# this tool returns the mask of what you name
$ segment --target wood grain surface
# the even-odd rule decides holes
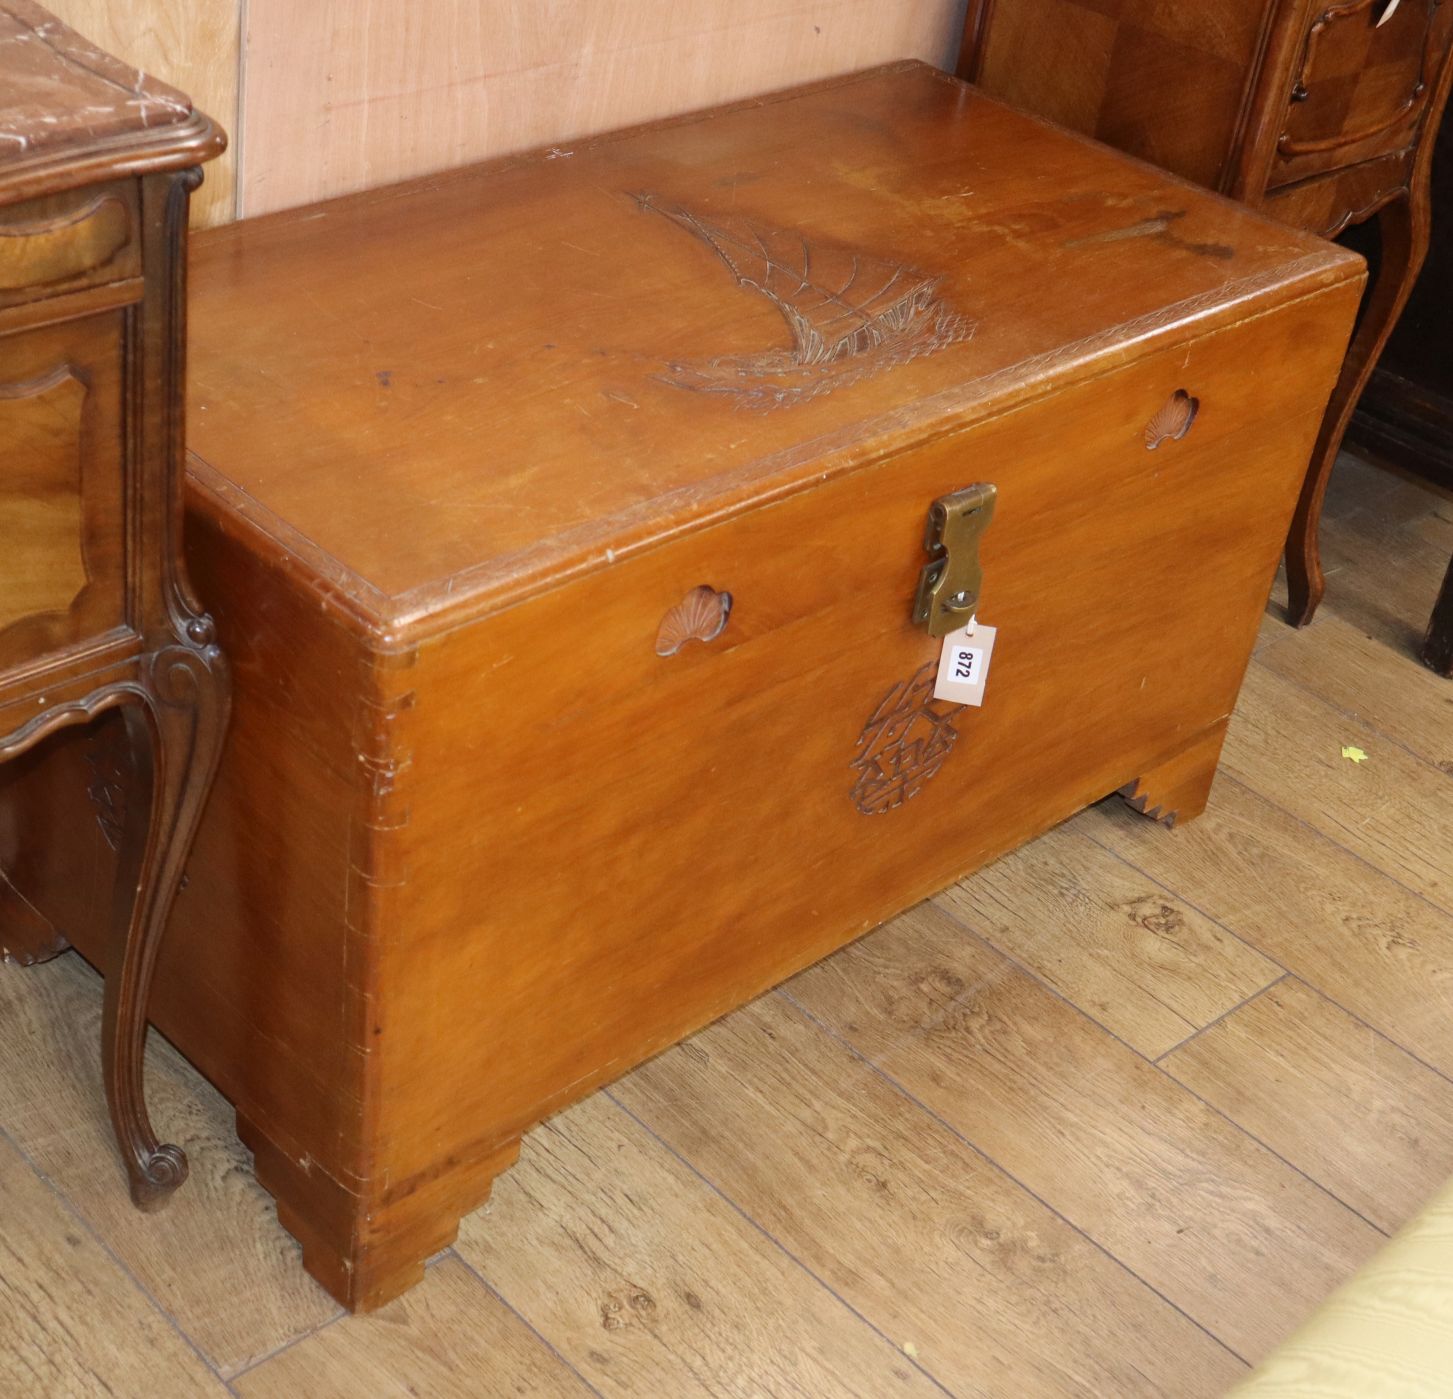
[[[958,72],[986,89],[1327,238],[1376,220],[1374,277],[1312,457],[1287,541],[1287,618],[1298,628],[1309,623],[1325,592],[1319,524],[1324,494],[1353,412],[1417,279],[1430,239],[1430,182],[1436,139],[1453,81],[1453,10],[1434,1],[1409,4],[1356,0],[1330,6],[1311,0],[1210,0],[1191,7],[1150,0],[970,0]],[[1428,641],[1428,664],[1447,673],[1437,643]],[[1426,598],[1411,616],[1426,616]]]
[[[1245,1359],[1255,1362],[1320,1297],[1370,1255],[1382,1237],[1378,1231],[1201,1102],[1181,1091],[1170,1078],[930,904],[905,915],[888,928],[796,978],[786,992],[1082,1230],[1103,1241],[1139,1275]],[[1295,1268],[1277,1261],[1295,1255]]]
[[[118,1394],[219,1397],[229,1392],[139,1288],[82,1219],[69,1209],[5,1136],[0,1136],[0,1195],[6,1220],[0,1238],[0,1391],[18,1395],[74,1396],[78,1399],[111,1399]]]
[[[291,8],[274,0],[136,0],[122,11],[102,0],[56,0],[47,7],[94,43],[180,89],[228,131],[233,145],[211,168],[193,206],[194,226],[208,226],[522,150],[905,57],[947,66],[956,48],[965,0],[816,0],[806,5],[757,0],[724,11],[708,1],[573,0],[546,8],[517,4],[478,6],[459,0],[431,0],[415,6],[321,3]],[[306,142],[293,139],[299,123],[312,134]]]
[[[425,1393],[432,1399],[477,1399],[483,1395],[529,1399],[581,1399],[594,1392],[456,1256],[437,1261],[418,1290],[371,1317],[352,1317],[302,1341],[240,1379],[234,1389],[244,1399],[319,1399],[411,1399]]]
[[[1287,795],[1279,758],[1253,775],[1259,791],[1223,774],[1217,788],[1215,806],[1202,821],[1163,842],[1112,803],[1085,813],[1073,823],[1185,898],[1231,932],[1446,1074],[1453,1074],[1453,1047],[1446,1029],[1453,1011],[1453,983],[1446,970],[1453,953],[1453,916],[1290,814],[1277,802]],[[1277,890],[1274,902],[1264,895],[1267,889]]]
[[[229,754],[159,971],[156,1020],[237,1105],[244,1138],[312,1273],[352,1309],[380,1306],[420,1279],[535,1123],[976,866],[1128,783],[1191,813],[1204,803],[1298,480],[1361,280],[1357,261],[1013,112],[912,61],[596,142],[565,158],[528,157],[201,233],[194,271],[191,562],[239,678]],[[916,711],[935,643],[911,622],[927,509],[971,471],[996,482],[1003,502],[982,554],[1005,644],[994,664],[998,701],[962,714]],[[1276,974],[1200,925],[1193,936],[1226,949],[1224,985],[1206,997],[1183,992],[1139,1041],[1164,1051]],[[28,895],[95,952],[89,902],[57,843],[30,838]],[[662,618],[702,587],[733,594],[727,626],[665,658],[658,651]],[[889,719],[897,703],[954,748],[954,772],[919,796],[918,743]],[[53,828],[95,841],[80,782],[58,775],[40,800]],[[1180,211],[1173,237],[1146,236],[1167,200]],[[1167,403],[1199,404],[1164,430]],[[1043,266],[1084,289],[1065,299]],[[569,667],[548,639],[571,637]]]
[[[1445,494],[1429,509],[1427,492],[1414,483],[1347,456],[1330,485],[1323,517],[1324,546],[1339,586],[1348,589],[1336,615],[1395,652],[1418,646],[1428,596],[1436,594],[1453,548],[1453,500]],[[1376,549],[1383,568],[1375,579],[1359,564],[1367,548]],[[1363,702],[1392,701],[1395,696],[1367,697]]]
[[[1447,773],[1295,683],[1263,668],[1250,673],[1236,724],[1232,725],[1223,755],[1223,770],[1247,782],[1277,765],[1279,803],[1313,829],[1333,839],[1447,911],[1453,909],[1453,805],[1448,802]],[[1343,748],[1356,748],[1368,754],[1367,761],[1357,762],[1343,755]]]
[[[32,1070],[24,1075],[0,1074],[0,1122],[62,1199],[103,1233],[112,1254],[152,1295],[168,1298],[168,1311],[206,1360],[225,1377],[240,1371],[306,1330],[337,1316],[340,1309],[301,1272],[297,1246],[278,1230],[270,1199],[253,1178],[247,1153],[237,1141],[231,1110],[169,1045],[152,1035],[147,1083],[158,1123],[168,1140],[182,1139],[197,1146],[188,1183],[166,1211],[149,1217],[132,1208],[111,1153],[104,1103],[92,1060],[101,1032],[95,976],[74,956],[31,969],[0,968],[0,1015],[10,1034],[30,1045]]]
[[[781,995],[754,1004],[638,1070],[610,1093],[859,1312],[913,1345],[921,1361],[952,1393],[1167,1395],[1218,1395],[1243,1368],[1237,1358],[1102,1252],[941,1121],[925,1117],[915,1102]],[[809,1176],[816,1182],[810,1191],[795,1184]]]
[[[190,193],[200,181],[198,167],[224,144],[216,126],[173,89],[99,49],[31,0],[5,0],[0,5],[0,383],[0,425],[7,461],[0,483],[0,530],[21,536],[0,562],[0,594],[17,593],[18,606],[0,613],[0,763],[22,758],[52,734],[73,732],[103,714],[118,714],[141,761],[127,819],[107,831],[116,853],[114,898],[93,951],[108,973],[102,1011],[100,1075],[134,1204],[154,1209],[186,1179],[186,1154],[157,1137],[148,1119],[142,1073],[154,963],[220,749],[228,705],[227,669],[211,621],[198,608],[182,559],[186,249]],[[20,961],[38,961],[62,941],[52,936],[19,948]]]
[[[602,1094],[559,1116],[527,1141],[518,1166],[502,1179],[491,1206],[465,1222],[457,1252],[504,1296],[601,1395],[764,1392],[796,1396],[879,1396],[937,1394],[939,1387],[902,1345],[865,1321],[697,1174]]]
[[[547,6],[440,0],[402,6],[374,0],[321,0],[301,7],[281,0],[251,0],[247,8],[243,212],[252,216],[540,145],[571,142],[594,133],[902,58],[919,58],[948,67],[965,0],[741,0],[727,7],[710,0],[567,0]]]
[[[1242,110],[1259,55],[1267,0],[1210,0],[1194,9],[1142,0],[1106,5],[1096,0],[970,0],[960,64],[960,74],[1026,109],[1036,111],[1200,183],[1218,188],[1234,152]]]
[[[1287,977],[1164,1059],[1170,1073],[1382,1230],[1392,1232],[1453,1174],[1453,1083],[1297,979]],[[1350,1139],[1339,1127],[1351,1112],[1366,1128]]]
[[[1034,973],[1070,1001],[1083,1007],[1144,1056],[1154,1059],[1280,977],[1282,969],[1082,833],[1062,827],[943,892],[936,901],[987,942]]]
[[[1269,670],[1320,695],[1337,709],[1365,723],[1407,749],[1424,746],[1427,759],[1444,771],[1453,770],[1453,694],[1445,679],[1428,670],[1407,675],[1398,663],[1398,656],[1341,615],[1333,614],[1304,647],[1286,647],[1284,631],[1261,654]],[[1400,614],[1399,622],[1418,615],[1413,612]]]
[[[1054,384],[1239,319],[1258,294],[1285,301],[1357,275],[1353,257],[1185,188],[979,96],[924,65],[892,66],[780,98],[581,145],[567,159],[534,155],[203,233],[193,247],[190,440],[201,509],[216,517],[241,490],[248,517],[308,556],[310,572],[345,570],[344,588],[395,628],[427,617],[431,628],[616,560],[692,525],[834,476],[849,466],[1043,394]],[[903,363],[848,355],[846,380],[823,379],[780,401],[765,370],[711,379],[709,366],[791,349],[790,307],[740,283],[715,250],[723,237],[746,249],[741,273],[779,285],[750,261],[761,238],[782,266],[816,266],[829,292],[863,278],[929,290],[940,313],[967,338],[938,338]],[[1289,379],[1274,374],[1235,388],[1198,387],[1205,406],[1184,452],[1254,418]],[[1181,381],[1167,380],[1138,412],[1137,436]],[[1308,347],[1276,361],[1291,375],[1314,371]],[[366,488],[340,493],[335,478],[342,462]],[[1171,237],[1153,236],[1168,203],[1176,213]],[[491,470],[479,470],[479,439],[489,438]],[[300,317],[278,317],[279,304],[310,308]],[[707,366],[693,387],[679,366]]]

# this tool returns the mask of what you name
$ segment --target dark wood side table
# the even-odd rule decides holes
[[[1407,305],[1360,400],[1349,431],[1350,439],[1380,458],[1453,490],[1453,359],[1449,339],[1453,318],[1453,110],[1445,110],[1433,155],[1431,189],[1432,235],[1428,257]],[[1451,561],[1420,654],[1426,665],[1443,675],[1453,677],[1453,565]]]
[[[122,851],[103,1011],[103,1070],[108,1104],[136,1204],[154,1207],[186,1177],[181,1149],[158,1143],[145,1110],[142,1080],[147,998],[154,961],[198,815],[214,771],[228,712],[227,671],[210,622],[194,601],[181,564],[185,251],[189,195],[200,181],[199,165],[223,149],[224,135],[182,95],[101,53],[29,0],[0,0],[0,759],[14,758],[56,730],[120,708],[134,743],[152,756],[144,798],[117,835]],[[37,961],[65,946],[58,938],[21,925],[0,928],[4,953],[22,962]]]
[[[959,74],[993,93],[1328,238],[1354,224],[1377,218],[1382,242],[1380,264],[1323,423],[1287,543],[1290,621],[1300,626],[1310,621],[1325,590],[1316,536],[1326,484],[1354,408],[1418,274],[1429,238],[1428,181],[1433,141],[1453,78],[1453,0],[1205,0],[1177,5],[1159,0],[969,0]],[[1175,210],[1166,210],[1164,236],[1175,237]]]
[[[1453,561],[1451,561],[1431,617],[1420,656],[1429,667],[1445,677],[1453,678]]]

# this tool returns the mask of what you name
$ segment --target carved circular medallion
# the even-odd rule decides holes
[[[857,743],[857,755],[850,765],[856,777],[849,796],[860,812],[868,815],[885,814],[915,797],[942,766],[959,737],[953,723],[963,706],[933,698],[938,662],[930,660],[909,679],[891,688],[870,714]]]

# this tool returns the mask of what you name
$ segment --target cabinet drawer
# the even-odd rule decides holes
[[[136,276],[141,268],[135,182],[123,181],[100,186],[91,186],[0,208],[0,306],[18,304],[62,292]]]
[[[1434,90],[1442,61],[1453,38],[1453,6],[1440,0],[1345,0],[1313,11],[1292,70],[1285,118],[1277,141],[1270,185],[1279,186],[1395,152],[1409,145]]]
[[[1408,149],[1270,191],[1261,202],[1265,211],[1282,222],[1328,238],[1335,238],[1350,225],[1364,221],[1409,186],[1415,151]]]

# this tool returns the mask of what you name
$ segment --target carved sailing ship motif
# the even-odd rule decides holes
[[[660,379],[682,389],[731,395],[747,405],[767,410],[801,401],[969,339],[975,327],[937,295],[941,278],[905,265],[839,246],[813,243],[803,233],[770,229],[736,215],[705,217],[645,193],[636,197],[640,207],[670,220],[710,247],[744,288],[766,297],[781,312],[792,334],[792,347],[744,355],[724,355],[702,362],[672,362]]]

